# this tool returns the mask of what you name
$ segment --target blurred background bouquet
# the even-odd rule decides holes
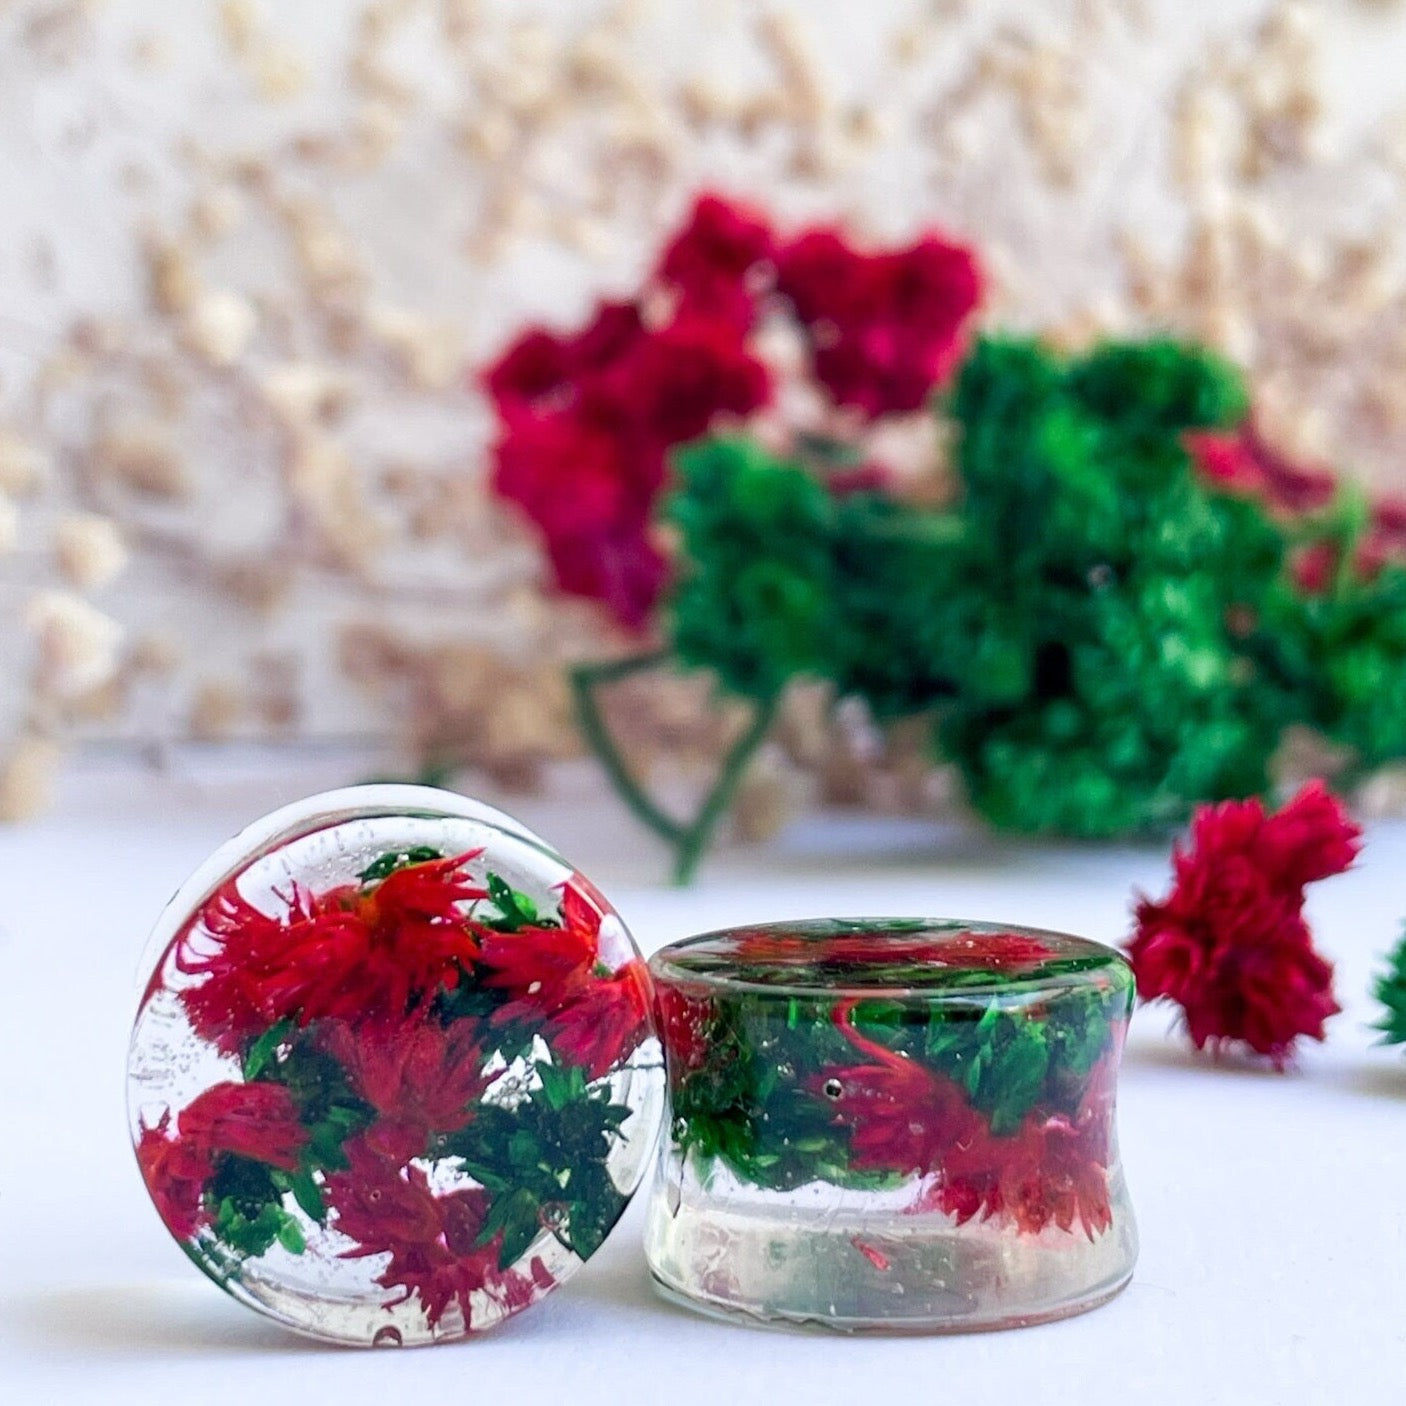
[[[0,0],[0,122],[9,196],[0,219],[0,622],[6,653],[0,810],[14,820],[41,808],[63,757],[79,744],[159,757],[184,742],[387,743],[399,771],[516,789],[550,785],[557,766],[590,750],[639,817],[671,842],[686,873],[725,818],[747,839],[820,802],[922,812],[968,805],[998,827],[1102,837],[1170,828],[1195,804],[1326,773],[1378,808],[1394,805],[1406,742],[1406,513],[1397,505],[1406,435],[1406,115],[1395,106],[1406,15],[1390,4],[1081,0],[1042,6],[933,0],[617,4],[415,0],[168,6],[146,0]]]

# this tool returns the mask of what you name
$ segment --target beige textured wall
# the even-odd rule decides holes
[[[785,220],[841,214],[878,239],[936,222],[978,243],[996,279],[989,319],[1078,341],[1100,331],[1168,325],[1212,339],[1253,369],[1266,424],[1287,448],[1406,490],[1406,296],[1396,243],[1404,206],[1406,13],[1390,3],[1143,0],[953,0],[661,1],[323,0],[257,5],[240,0],[0,0],[0,543],[0,738],[30,737],[0,805],[22,810],[64,739],[349,734],[476,728],[507,774],[554,750],[560,701],[535,665],[589,645],[589,616],[543,603],[531,541],[477,489],[490,423],[464,376],[526,318],[577,319],[594,296],[630,289],[655,238],[702,183],[760,197]]]

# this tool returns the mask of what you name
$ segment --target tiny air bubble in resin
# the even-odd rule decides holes
[[[294,1330],[327,1341],[371,1347],[448,1342],[493,1326],[560,1285],[600,1246],[647,1169],[661,1112],[664,1082],[650,1015],[649,975],[621,919],[593,886],[529,832],[500,812],[445,792],[410,786],[367,786],[318,796],[267,817],[221,849],[173,898],[152,936],[148,975],[129,1050],[129,1117],[139,1168],[162,1220],[192,1261],[235,1298]]]
[[[1118,1158],[1114,1121],[1115,1079],[1134,989],[1130,967],[1110,948],[1070,936],[961,921],[874,920],[807,922],[729,930],[676,943],[651,959],[670,1085],[667,1130],[648,1218],[646,1255],[662,1294],[704,1312],[761,1325],[821,1326],[845,1331],[950,1332],[1014,1327],[1066,1316],[1101,1304],[1128,1283],[1136,1256],[1136,1230]]]

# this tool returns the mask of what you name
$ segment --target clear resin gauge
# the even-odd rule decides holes
[[[594,887],[527,830],[497,811],[440,790],[378,785],[327,793],[266,817],[220,850],[177,894],[153,933],[149,974],[132,1037],[129,1064],[129,1120],[140,1171],[163,1222],[195,1264],[237,1299],[304,1334],[339,1343],[400,1346],[451,1340],[491,1327],[552,1291],[600,1246],[640,1181],[652,1152],[664,1093],[648,973],[622,920]]]
[[[1075,937],[981,924],[920,919],[781,923],[705,935],[666,947],[651,960],[668,1069],[670,1123],[649,1212],[646,1253],[664,1295],[705,1311],[764,1324],[813,1325],[852,1331],[958,1331],[1023,1325],[1078,1312],[1103,1301],[1128,1282],[1136,1255],[1136,1232],[1117,1154],[1114,1120],[1115,1078],[1134,990],[1130,967],[1115,951]]]

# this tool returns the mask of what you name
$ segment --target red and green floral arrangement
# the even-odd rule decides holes
[[[505,1309],[520,1307],[552,1286],[552,1274],[535,1248],[545,1233],[584,1259],[597,1248],[625,1205],[606,1162],[631,1108],[614,1100],[610,1079],[650,1033],[648,975],[638,958],[611,971],[599,954],[601,909],[579,876],[561,886],[559,911],[548,915],[490,871],[474,875],[479,852],[451,856],[419,849],[384,854],[353,883],[314,893],[296,885],[278,917],[259,911],[230,879],[195,914],[153,979],[147,1001],[170,984],[196,1038],[230,1062],[234,1074],[139,1131],[137,1160],[167,1227],[202,1268],[221,1280],[237,1277],[241,1264],[275,1249],[301,1256],[313,1231],[335,1231],[343,1258],[387,1257],[375,1281],[388,1291],[387,1307],[416,1297],[432,1330],[453,1307],[471,1327],[471,1295],[482,1294]]]
[[[1130,971],[1106,949],[1069,940],[1057,949],[1032,936],[911,923],[803,924],[804,932],[756,928],[730,933],[713,966],[708,944],[683,946],[659,975],[660,1031],[668,1061],[676,1149],[706,1176],[716,1162],[750,1185],[783,1192],[818,1180],[845,1188],[876,1189],[922,1178],[912,1211],[939,1210],[963,1224],[974,1219],[1033,1236],[1052,1226],[1096,1238],[1111,1224],[1112,1112],[1117,1061],[1134,996]],[[707,981],[715,968],[726,980]]]
[[[1000,829],[1091,837],[1170,832],[1200,803],[1264,795],[1284,730],[1307,726],[1347,756],[1346,782],[1406,753],[1406,512],[1275,455],[1258,433],[1241,374],[1209,350],[1163,338],[1103,343],[1071,358],[1038,341],[976,332],[982,277],[972,252],[933,233],[899,249],[861,249],[833,226],[781,235],[760,212],[706,195],[662,253],[636,300],[604,305],[580,333],[527,332],[486,374],[501,422],[492,482],[540,528],[560,589],[598,599],[641,648],[573,674],[581,729],[634,813],[674,848],[679,878],[691,874],[794,680],[828,681],[835,701],[861,700],[877,723],[927,719],[934,757],[957,765],[974,809]],[[710,671],[721,690],[750,704],[754,714],[692,818],[671,816],[634,776],[602,719],[599,691],[624,676],[667,665]],[[890,430],[936,415],[952,444],[951,502],[938,507],[887,459]],[[778,327],[801,349],[800,368],[782,376],[761,354]]]

